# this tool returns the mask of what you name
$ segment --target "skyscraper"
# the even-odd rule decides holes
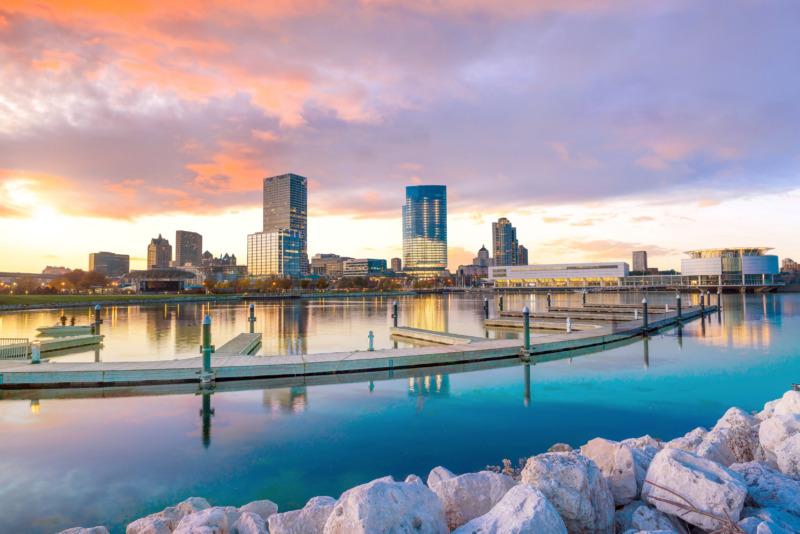
[[[291,173],[265,178],[263,184],[263,232],[268,233],[289,230],[297,232],[299,241],[300,267],[300,274],[308,274],[307,235],[307,178]]]
[[[441,185],[406,186],[406,199],[403,209],[403,260],[404,272],[413,276],[427,277],[443,275],[447,268],[447,213],[446,186]]]
[[[202,236],[198,233],[178,230],[176,233],[175,263],[178,267],[186,265],[199,266],[202,264]]]
[[[130,260],[129,255],[110,253],[112,252],[97,252],[89,254],[89,270],[103,274],[107,276],[114,277],[123,276],[129,272]]]
[[[528,249],[520,244],[518,246],[517,261],[516,265],[529,265],[528,253]]]
[[[293,230],[284,229],[270,232],[260,232],[248,235],[247,248],[247,264],[248,274],[252,276],[269,276],[296,277],[300,275],[300,233]]]
[[[147,269],[169,268],[172,257],[172,247],[167,239],[165,239],[159,234],[158,238],[153,238],[148,246],[147,255]]]
[[[496,222],[492,224],[493,249],[494,265],[499,266],[513,266],[519,263],[518,259],[519,245],[516,234],[516,228],[511,225],[510,221],[506,218],[501,218]]]
[[[647,251],[633,251],[632,256],[632,270],[638,272],[645,273],[648,267],[647,256]]]

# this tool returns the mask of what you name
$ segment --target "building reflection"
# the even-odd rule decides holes
[[[286,354],[291,355],[306,354],[308,350],[307,343],[310,313],[309,307],[303,303],[282,301],[262,308],[257,312],[257,329],[264,334],[262,342],[264,354]]]
[[[426,375],[408,378],[408,396],[416,399],[417,411],[421,411],[424,407],[426,399],[430,397],[449,397],[450,387],[449,375],[445,374],[437,374],[435,375]]]
[[[698,328],[698,342],[708,345],[742,348],[766,348],[772,343],[772,336],[771,323],[780,323],[783,311],[778,304],[776,296],[767,294],[755,295],[738,294],[723,296],[723,302],[722,310],[717,312],[717,320],[713,321],[711,316],[701,319]]]
[[[439,295],[426,295],[408,301],[401,315],[401,325],[429,330],[440,331],[449,331],[447,307],[447,301]]]
[[[269,409],[270,413],[281,414],[295,414],[304,412],[308,407],[307,388],[304,386],[296,386],[296,387],[264,389],[262,397],[262,404]]]

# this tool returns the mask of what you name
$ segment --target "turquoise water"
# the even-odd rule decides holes
[[[577,446],[598,435],[614,439],[646,434],[669,439],[700,425],[709,426],[732,404],[753,411],[800,380],[800,294],[779,295],[725,295],[723,313],[685,326],[679,336],[675,330],[606,351],[527,366],[506,363],[494,368],[461,372],[422,371],[410,377],[374,376],[373,381],[217,392],[207,398],[214,415],[202,416],[203,397],[194,393],[98,398],[0,400],[0,532],[53,532],[70,526],[104,524],[121,533],[127,522],[193,495],[204,495],[214,504],[238,505],[260,498],[273,499],[284,510],[302,506],[311,495],[339,495],[344,489],[386,474],[401,478],[412,472],[422,476],[439,464],[459,473],[541,452],[557,441]],[[337,311],[339,334],[329,334],[326,316],[309,309],[306,329],[288,336],[287,350],[361,342],[353,338],[367,327],[385,328],[387,303],[377,299],[368,303],[343,304]],[[481,298],[464,296],[404,301],[405,318],[467,334],[479,334]],[[531,300],[521,294],[506,302],[509,308]],[[637,300],[640,295],[604,296]],[[658,295],[650,299],[670,301],[671,295]]]

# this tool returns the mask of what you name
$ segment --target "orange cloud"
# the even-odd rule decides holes
[[[225,142],[222,151],[215,154],[210,162],[204,163],[193,163],[185,166],[195,174],[192,181],[194,185],[207,192],[219,193],[224,192],[241,192],[258,190],[263,178],[269,174],[262,163],[260,154],[250,146]]]

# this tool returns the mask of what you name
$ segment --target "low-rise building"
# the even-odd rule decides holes
[[[343,276],[361,276],[365,277],[386,275],[387,267],[387,263],[385,259],[359,258],[361,259],[349,259],[344,261],[343,268]]]
[[[782,261],[781,272],[793,273],[800,272],[800,263],[790,258],[786,258]]]
[[[703,249],[688,251],[689,258],[681,259],[681,275],[697,277],[697,285],[715,285],[719,286],[764,284],[770,278],[779,273],[777,256],[765,254],[771,249],[767,247],[743,247],[734,248]]]
[[[489,267],[489,280],[493,281],[496,287],[526,287],[535,288],[539,287],[548,288],[571,287],[593,287],[616,286],[620,284],[620,279],[626,277],[629,271],[628,263],[622,262],[596,262],[590,263],[540,264],[513,266],[497,266]]]
[[[345,257],[330,253],[321,253],[313,256],[310,261],[310,270],[312,275],[325,276],[335,278],[343,275],[344,268],[344,262],[353,258]]]

